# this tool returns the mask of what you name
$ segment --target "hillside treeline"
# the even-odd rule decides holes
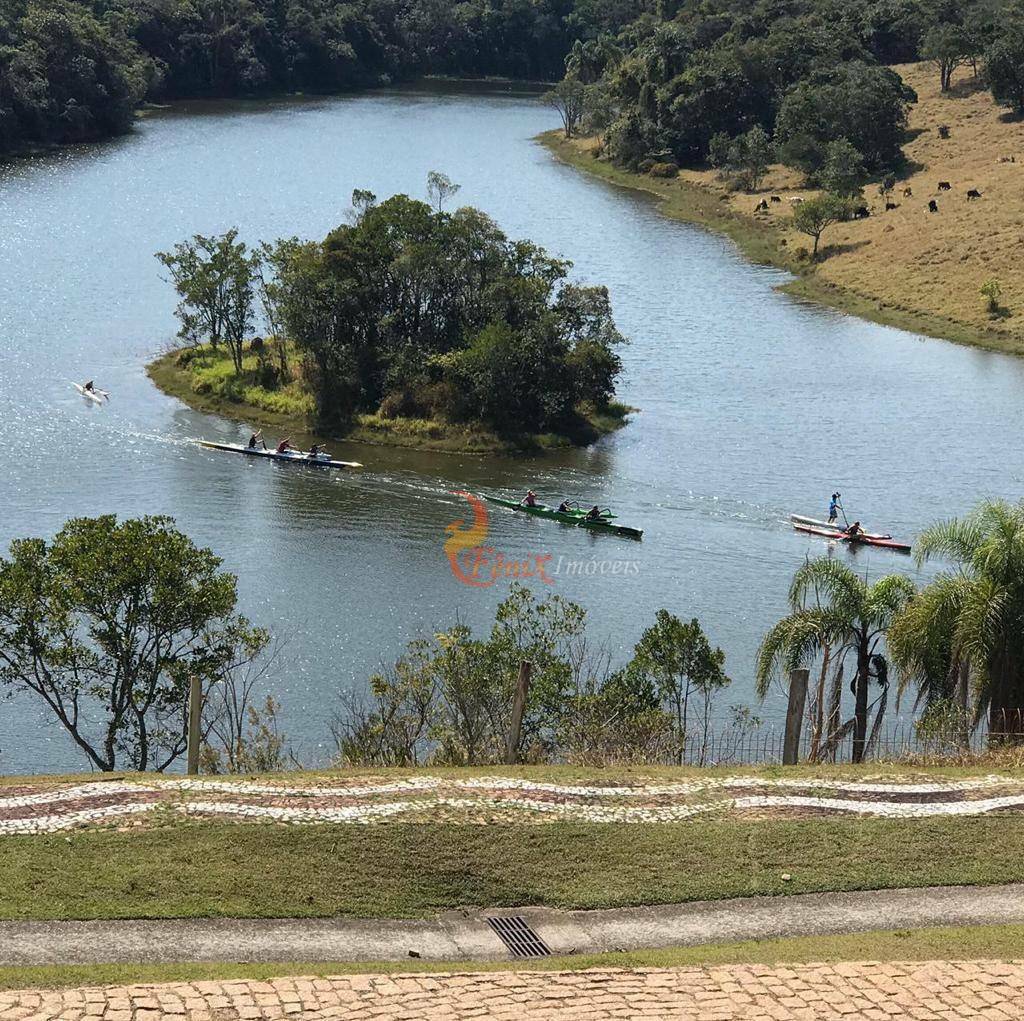
[[[6,0],[0,7],[0,154],[33,145],[95,140],[128,130],[139,102],[207,96],[224,97],[288,91],[332,92],[379,85],[428,73],[552,80],[562,77],[566,53],[574,41],[617,32],[641,13],[646,0],[422,0],[118,0]]]
[[[756,0],[660,0],[657,16],[643,15],[617,35],[574,43],[557,97],[569,135],[577,126],[600,135],[607,154],[630,169],[711,163],[749,183],[766,163],[777,160],[805,171],[812,181],[827,168],[844,176],[883,175],[900,167],[908,106],[917,97],[887,65],[920,60],[931,61],[944,92],[950,89],[953,71],[965,64],[990,85],[998,101],[1021,108],[1024,88],[1024,2],[1000,0]]]

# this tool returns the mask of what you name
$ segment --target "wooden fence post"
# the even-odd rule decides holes
[[[521,661],[512,708],[509,734],[506,748],[505,763],[509,765],[516,764],[518,757],[518,750],[521,736],[522,722],[529,690],[532,670],[532,664],[527,661]]]
[[[199,771],[199,755],[201,738],[202,688],[201,678],[197,675],[193,675],[190,680],[189,704],[188,708],[189,716],[187,756],[187,775],[197,775]]]
[[[789,700],[786,721],[782,765],[796,765],[798,761],[801,731],[806,699],[809,676],[809,669],[800,668],[790,671]]]

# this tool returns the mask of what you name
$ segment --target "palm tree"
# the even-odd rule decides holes
[[[919,563],[939,555],[956,564],[955,570],[943,572],[907,605],[892,628],[890,646],[904,682],[915,681],[919,689],[919,698],[927,701],[955,696],[966,710],[969,687],[973,695],[975,725],[988,715],[990,739],[1024,738],[1024,503],[1012,504],[1002,501],[986,501],[967,517],[934,525],[918,540],[917,553]]]
[[[794,575],[789,594],[792,611],[765,635],[758,652],[755,681],[758,697],[766,697],[770,683],[778,673],[809,665],[821,651],[828,649],[836,670],[841,670],[846,657],[853,655],[857,661],[853,686],[855,697],[852,758],[855,763],[863,761],[867,740],[869,679],[876,675],[884,686],[879,649],[890,624],[914,593],[914,586],[908,578],[899,575],[887,576],[870,585],[844,563],[827,558],[806,562]],[[876,735],[884,707],[884,700],[880,706],[875,728]],[[873,660],[877,671],[872,675]]]

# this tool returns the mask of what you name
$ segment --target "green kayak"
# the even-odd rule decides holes
[[[540,504],[528,506],[520,502],[489,496],[484,496],[488,502],[537,516],[552,519],[562,523],[585,528],[592,531],[609,533],[638,539],[642,537],[643,530],[619,524],[611,520],[612,515],[602,511],[602,518],[595,520],[586,519],[584,510],[561,512],[554,508]]]

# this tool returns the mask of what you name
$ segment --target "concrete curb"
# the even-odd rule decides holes
[[[939,926],[1024,923],[1024,884],[989,887],[948,887],[749,898],[662,906],[586,911],[527,908],[449,912],[434,920],[292,919],[224,919],[0,922],[0,965],[116,963],[386,961],[407,960],[411,954],[427,960],[508,960],[510,955],[486,921],[488,915],[522,915],[556,955],[697,945],[714,942]]]

